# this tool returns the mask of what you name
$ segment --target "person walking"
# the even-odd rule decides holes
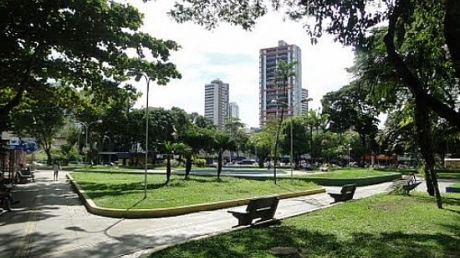
[[[56,181],[58,180],[58,176],[60,168],[61,168],[59,162],[55,161],[54,160],[53,166],[54,176],[54,180]]]

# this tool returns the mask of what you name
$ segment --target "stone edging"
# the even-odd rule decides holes
[[[195,212],[227,208],[244,205],[248,204],[251,198],[242,199],[209,203],[199,204],[187,206],[168,208],[146,209],[118,209],[98,207],[88,196],[80,186],[74,180],[68,173],[67,175],[68,179],[75,188],[85,206],[90,213],[106,217],[123,218],[151,218],[173,216],[182,215]],[[303,191],[281,194],[279,193],[280,199],[292,198],[302,196],[304,196],[327,192],[323,187],[322,189]]]

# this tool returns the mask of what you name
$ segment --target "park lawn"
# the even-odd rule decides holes
[[[363,169],[355,168],[357,169],[352,169],[336,170],[322,173],[318,174],[307,174],[306,177],[322,178],[339,179],[363,178],[371,177],[388,175],[392,171],[381,171],[369,169]],[[397,173],[399,172],[394,172]],[[306,176],[301,176],[304,177]]]
[[[165,249],[150,255],[151,258],[169,258],[174,257],[189,258],[205,258],[209,257],[230,258],[257,257],[274,258],[269,249],[275,247],[293,247],[301,251],[301,257],[318,258],[348,258],[352,257],[379,258],[392,257],[443,258],[460,257],[460,194],[444,194],[444,209],[437,209],[435,200],[422,193],[417,192],[410,196],[404,196],[383,194],[345,203],[296,217],[283,220],[280,225],[262,228],[249,228],[185,243]]]
[[[293,180],[291,185],[291,179],[279,179],[276,186],[271,179],[260,180],[254,179],[245,179],[229,177],[223,177],[219,180],[215,177],[206,177],[192,176],[189,180],[184,180],[183,176],[172,175],[169,185],[164,185],[166,175],[148,174],[148,185],[147,198],[144,200],[144,174],[100,173],[84,172],[86,173],[71,173],[72,176],[85,192],[94,202],[98,207],[128,209],[146,209],[176,207],[205,203],[239,199],[244,198],[309,190],[320,189],[321,187],[313,183],[302,180]]]
[[[451,184],[450,187],[453,187],[460,188],[460,182],[456,182],[458,183]]]
[[[441,171],[437,173],[438,179],[455,179],[460,180],[460,171],[456,170],[452,170],[454,171],[448,171],[450,172],[445,171]]]

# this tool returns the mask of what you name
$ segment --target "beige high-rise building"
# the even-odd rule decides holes
[[[229,110],[229,84],[223,82],[219,79],[216,79],[205,85],[205,99],[204,116],[212,120],[219,129],[223,129]]]

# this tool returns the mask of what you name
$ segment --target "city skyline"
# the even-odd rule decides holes
[[[259,49],[273,47],[281,40],[297,45],[302,49],[302,65],[303,81],[302,88],[308,89],[309,95],[314,100],[309,103],[311,108],[316,109],[320,107],[320,100],[325,93],[336,90],[345,85],[351,80],[351,75],[346,73],[345,68],[351,67],[353,59],[352,49],[343,47],[338,43],[334,43],[330,36],[323,36],[317,45],[311,45],[310,40],[299,22],[283,21],[282,15],[271,13],[260,20],[252,31],[245,31],[239,27],[223,24],[215,30],[209,31],[198,25],[192,23],[178,24],[165,14],[174,4],[163,1],[155,2],[129,1],[142,11],[145,15],[143,31],[159,39],[173,40],[181,45],[181,49],[171,54],[171,61],[177,65],[178,69],[182,74],[182,80],[173,80],[166,86],[151,85],[149,100],[150,106],[168,108],[175,106],[184,109],[187,113],[196,112],[203,115],[204,97],[203,85],[217,78],[231,84],[230,101],[238,103],[240,111],[240,121],[251,127],[259,127]],[[138,100],[135,108],[142,108],[145,102],[145,95]],[[146,85],[140,83],[134,83],[140,92],[145,92]]]

